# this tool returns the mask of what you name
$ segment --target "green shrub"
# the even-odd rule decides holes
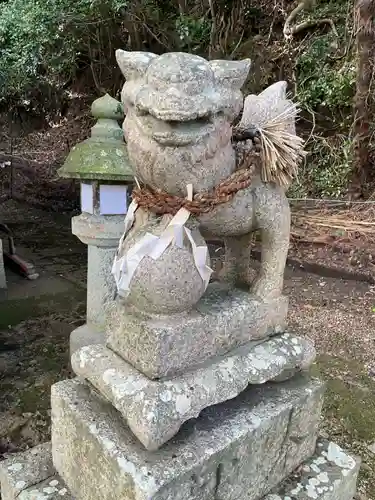
[[[311,161],[308,170],[308,184],[311,183],[314,187],[314,194],[319,196],[337,198],[345,194],[352,166],[352,152],[353,154],[352,140],[344,136],[338,135],[331,138],[320,138],[314,141],[311,150]]]
[[[315,40],[312,44],[299,58],[297,64],[298,75],[297,86],[297,96],[300,103],[303,108],[309,111],[324,111],[325,108],[336,119],[341,119],[346,118],[351,109],[352,101],[355,92],[356,70],[355,63],[351,60],[338,62],[330,58],[331,54],[331,48],[332,36],[326,35]]]
[[[210,37],[211,24],[206,17],[197,18],[199,19],[186,15],[180,15],[176,21],[176,28],[180,41],[180,50],[196,53],[204,53]]]
[[[317,4],[317,8],[309,14],[309,19],[318,19],[329,18],[333,20],[337,33],[328,27],[329,32],[325,33],[318,29],[310,37],[306,39],[299,50],[296,65],[296,79],[297,99],[305,115],[309,115],[316,128],[314,134],[307,147],[309,153],[305,167],[301,169],[300,179],[291,187],[289,195],[296,197],[314,196],[334,198],[345,195],[352,167],[352,153],[353,145],[349,131],[353,120],[352,107],[356,86],[356,62],[352,47],[349,42],[351,38],[350,33],[353,29],[351,18],[351,0],[320,0]]]
[[[44,86],[58,86],[73,76],[79,64],[89,64],[90,59],[96,64],[109,47],[104,46],[112,36],[114,30],[119,31],[121,26],[121,11],[127,7],[127,0],[10,0],[0,5],[0,100],[14,96],[25,97],[30,92]]]
[[[346,194],[349,179],[352,167],[352,160],[353,148],[351,139],[342,135],[337,135],[328,138],[322,137],[314,137],[309,146],[309,153],[305,165],[301,167],[299,177],[294,183],[289,190],[288,195],[293,198],[302,198],[310,196],[322,198],[339,198]]]

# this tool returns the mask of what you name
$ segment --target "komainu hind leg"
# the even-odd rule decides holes
[[[251,281],[250,268],[250,258],[252,238],[252,234],[250,233],[242,236],[224,238],[225,252],[223,267],[219,274],[220,281],[224,281],[232,285],[245,286],[250,286]]]
[[[257,227],[261,230],[262,243],[261,244],[261,265],[259,273],[252,288],[252,292],[264,300],[276,298],[282,294],[284,273],[289,246],[290,234],[290,210],[288,201],[283,190],[275,185],[268,184],[264,184],[258,188],[254,192],[256,220]]]

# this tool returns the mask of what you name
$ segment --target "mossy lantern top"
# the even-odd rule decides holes
[[[123,132],[118,123],[124,116],[123,108],[121,103],[107,94],[106,95],[94,101],[91,108],[92,115],[98,120],[91,130],[91,137],[73,147],[65,161],[63,166],[59,169],[58,174],[64,178],[73,178],[92,181],[115,181],[125,183],[132,183],[133,179],[133,175],[128,156],[126,145],[123,139]]]

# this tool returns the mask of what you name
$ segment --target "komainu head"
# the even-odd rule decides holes
[[[118,49],[116,55],[119,66],[126,79],[122,92],[122,99],[126,114],[124,125],[124,131],[135,173],[140,180],[155,188],[160,188],[172,194],[182,195],[186,193],[186,185],[192,183],[197,191],[210,189],[235,169],[235,157],[231,143],[232,133],[232,123],[242,110],[243,100],[241,89],[249,73],[250,61],[208,61],[198,56],[185,53],[167,53],[160,56],[151,53],[137,52],[126,52]]]
[[[193,184],[194,192],[210,190],[236,170],[236,159],[232,142],[257,137],[261,144],[260,172],[263,182],[273,182],[286,188],[296,175],[299,163],[304,159],[303,140],[296,135],[295,123],[298,110],[297,105],[288,98],[286,92],[287,82],[278,82],[270,86],[258,95],[248,95],[244,101],[241,89],[249,73],[250,63],[248,59],[241,61],[208,61],[198,56],[185,53],[167,53],[160,56],[150,53],[120,51],[116,53],[119,66],[127,80],[121,92],[126,114],[124,129],[130,157],[137,177],[152,188],[159,188],[171,194],[181,196],[186,194],[186,184]],[[240,149],[241,144],[237,144],[236,149],[252,163],[251,144]],[[242,115],[233,135],[232,124],[242,111]]]
[[[231,121],[239,114],[243,105],[243,98],[241,89],[248,75],[250,67],[250,60],[234,61],[215,60],[209,62],[198,56],[186,53],[167,53],[160,56],[151,53],[137,52],[126,52],[122,50],[117,50],[116,55],[119,66],[127,81],[124,86],[122,93],[122,98],[126,106],[134,106],[139,113],[148,113],[162,121],[184,122],[208,118],[219,113],[224,113]]]

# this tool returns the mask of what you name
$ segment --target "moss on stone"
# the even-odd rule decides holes
[[[74,178],[92,180],[104,180],[113,181],[132,182],[133,176],[126,145],[123,139],[123,131],[117,122],[124,117],[122,104],[108,95],[94,101],[92,105],[92,113],[98,120],[91,130],[91,137],[73,147],[58,174],[64,178]]]
[[[359,491],[366,491],[368,498],[375,498],[375,455],[369,446],[375,442],[375,380],[366,373],[364,365],[360,361],[349,358],[343,358],[338,356],[320,355],[313,369],[313,374],[323,378],[327,383],[327,388],[324,407],[324,428],[328,433],[330,438],[338,442],[342,446],[363,459],[359,479]]]
[[[364,373],[362,364],[354,360],[343,359],[338,357],[326,356],[319,356],[317,363],[317,368],[327,382],[327,392],[325,406],[325,411],[328,417],[334,417],[343,421],[345,425],[346,430],[355,438],[366,441],[375,441],[375,400],[374,396],[375,392],[375,380]]]
[[[115,120],[120,120],[124,118],[124,109],[122,103],[113,98],[109,94],[105,94],[105,95],[97,99],[92,103],[91,110],[91,114],[96,118],[109,118]]]
[[[116,141],[108,142],[94,141],[89,139],[74,147],[71,151],[66,160],[63,167],[59,171],[59,176],[66,178],[75,178],[93,180],[110,180],[128,182],[133,181],[133,173],[130,164],[127,151],[123,144]]]

